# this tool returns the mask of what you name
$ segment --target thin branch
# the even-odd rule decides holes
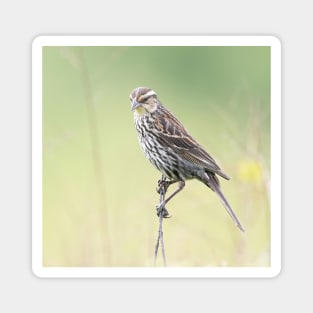
[[[163,236],[163,218],[169,215],[165,207],[164,201],[165,199],[165,195],[167,191],[169,185],[164,176],[163,175],[160,181],[159,179],[158,188],[157,190],[160,195],[160,201],[157,207],[157,210],[159,218],[159,225],[157,241],[155,246],[154,261],[154,265],[156,266],[157,257],[159,248],[160,243],[161,244],[161,248],[162,254],[163,264],[165,267],[167,266],[165,250]]]

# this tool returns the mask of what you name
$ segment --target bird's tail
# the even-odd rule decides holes
[[[234,212],[231,207],[221,190],[218,179],[214,174],[212,175],[206,173],[207,180],[204,181],[206,185],[212,189],[214,191],[215,191],[219,198],[221,202],[225,208],[227,212],[230,216],[238,228],[243,232],[245,231],[239,220]]]

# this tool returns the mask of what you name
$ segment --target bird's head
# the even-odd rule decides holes
[[[149,113],[153,113],[157,109],[160,104],[160,103],[155,92],[151,89],[146,87],[137,87],[131,92],[130,96],[131,106],[131,110],[136,112],[137,114],[141,115]]]

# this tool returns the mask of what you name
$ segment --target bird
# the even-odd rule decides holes
[[[196,179],[203,183],[212,190],[216,194],[237,227],[244,233],[244,228],[237,217],[226,198],[222,192],[218,176],[229,181],[230,178],[220,167],[210,154],[191,136],[184,126],[161,102],[153,89],[146,87],[136,87],[130,94],[131,110],[134,114],[134,121],[137,132],[140,145],[146,157],[161,173],[163,178],[159,182],[159,193],[162,186],[167,190],[168,186],[175,183],[179,183],[177,188],[159,207],[164,207],[163,217],[171,217],[165,207],[166,204],[185,187],[186,180]]]

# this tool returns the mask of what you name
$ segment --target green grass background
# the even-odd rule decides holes
[[[43,266],[152,266],[158,227],[155,207],[159,199],[156,188],[160,175],[145,158],[139,146],[130,108],[129,94],[135,87],[146,86],[154,89],[165,106],[177,116],[190,132],[218,162],[232,180],[221,182],[223,191],[246,230],[243,234],[237,229],[214,193],[198,181],[188,181],[183,192],[176,196],[167,206],[173,217],[164,221],[164,237],[168,266],[270,266],[270,47],[43,47]],[[161,256],[158,262],[161,266]]]

